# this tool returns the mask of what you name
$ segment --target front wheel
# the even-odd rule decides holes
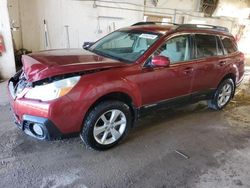
[[[235,90],[235,85],[232,79],[228,78],[230,79],[226,79],[223,81],[221,83],[215,92],[215,93],[212,99],[209,101],[208,102],[209,107],[215,110],[220,110],[224,108],[230,101],[234,94]]]
[[[85,144],[89,147],[96,150],[103,150],[108,149],[119,143],[122,139],[128,132],[131,126],[131,113],[130,109],[128,105],[122,102],[118,101],[104,101],[95,106],[88,114],[84,122],[83,128],[81,133],[81,137]]]

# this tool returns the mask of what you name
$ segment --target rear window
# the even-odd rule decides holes
[[[197,58],[207,57],[214,56],[218,55],[218,47],[216,37],[217,36],[209,35],[198,34],[196,35],[195,36],[197,51]]]
[[[225,37],[222,37],[221,40],[223,44],[225,51],[226,55],[227,54],[233,53],[237,51],[237,47],[235,43],[229,38]]]

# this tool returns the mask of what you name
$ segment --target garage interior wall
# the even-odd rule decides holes
[[[232,32],[234,25],[234,20],[223,18],[204,18],[202,13],[198,12],[200,0],[159,0],[157,6],[154,8],[153,0],[130,0],[125,2],[123,1],[97,1],[65,0],[9,0],[9,9],[12,25],[17,28],[13,33],[16,49],[24,48],[29,50],[36,51],[45,49],[44,25],[42,20],[46,20],[49,34],[49,40],[50,48],[54,49],[67,47],[67,37],[65,25],[69,30],[70,48],[78,48],[82,46],[83,42],[93,42],[110,32],[118,28],[124,27],[143,20],[144,13],[147,14],[172,17],[172,22],[180,23],[184,21],[184,23],[200,23],[227,26]],[[247,6],[247,4],[240,4],[240,8]],[[146,8],[142,7],[146,2]],[[223,10],[223,2],[221,6]]]
[[[116,29],[128,26],[134,23],[145,20],[145,15],[151,15],[153,18],[159,16],[168,18],[171,22],[180,23],[213,24],[228,27],[234,36],[240,37],[239,44],[239,49],[246,54],[250,54],[248,46],[250,42],[250,24],[249,20],[250,8],[250,0],[220,0],[217,8],[212,17],[205,17],[200,11],[200,6],[201,0],[159,0],[156,5],[154,0],[130,0],[126,1],[118,0],[97,0],[95,1],[87,0],[11,0],[1,0],[0,3],[1,8],[0,13],[0,31],[4,36],[5,43],[7,51],[0,58],[0,76],[7,78],[14,74],[16,70],[15,66],[14,55],[12,45],[16,50],[24,48],[33,51],[45,50],[44,20],[46,20],[49,36],[49,49],[65,48],[68,46],[67,37],[66,26],[68,26],[70,45],[71,48],[81,48],[84,42],[93,42]],[[13,46],[11,37],[13,35]]]
[[[16,25],[22,28],[21,31],[16,31],[23,34],[16,34],[16,46],[25,48],[29,50],[35,51],[44,49],[44,29],[43,20],[46,20],[49,34],[49,42],[51,48],[64,48],[67,46],[66,25],[69,25],[69,30],[70,48],[76,48],[81,47],[84,41],[94,41],[110,32],[110,31],[114,30],[114,23],[116,29],[122,27],[129,25],[138,21],[138,20],[142,20],[143,16],[142,12],[132,11],[122,11],[118,9],[111,9],[98,7],[94,8],[94,3],[90,1],[64,0],[21,0],[8,0],[11,7],[10,11],[12,19],[16,22]],[[19,7],[20,14],[17,13]],[[23,40],[23,44],[19,43]],[[141,4],[141,1],[136,2]]]
[[[18,28],[13,34],[17,50],[22,47],[33,51],[43,50],[45,45],[43,20],[46,20],[48,28],[50,48],[63,48],[67,47],[66,25],[69,25],[69,30],[70,48],[78,48],[82,46],[83,42],[90,41],[95,41],[110,32],[117,28],[124,27],[143,20],[144,10],[150,14],[169,15],[173,16],[173,10],[158,10],[158,7],[173,9],[180,6],[183,11],[197,11],[197,0],[186,0],[184,4],[182,0],[177,0],[159,1],[159,2],[156,8],[146,9],[143,8],[144,0],[130,0],[125,3],[114,1],[114,3],[99,1],[94,2],[92,1],[68,0],[17,0],[9,0],[9,9],[13,25]],[[146,4],[153,7],[152,2],[148,0]]]

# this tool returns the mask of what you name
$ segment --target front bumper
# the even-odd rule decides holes
[[[18,95],[16,95],[14,90],[17,84],[11,84],[13,77],[9,82],[8,87],[8,91],[11,108],[14,118],[15,124],[21,129],[28,135],[36,138],[40,140],[52,140],[71,137],[74,136],[79,135],[80,127],[81,123],[80,122],[81,119],[73,115],[79,115],[76,113],[72,114],[72,112],[77,110],[72,109],[75,104],[67,97],[63,97],[59,100],[44,102],[37,100],[30,100],[25,98],[22,93]],[[36,123],[36,127],[44,134],[40,135],[37,135],[33,127]]]
[[[21,123],[17,120],[15,114],[14,117],[15,121],[14,119],[16,125],[28,135],[38,139],[41,140],[52,140],[59,139],[63,138],[63,135],[57,128],[53,123],[53,122],[46,118],[38,117],[29,115],[25,115],[24,114],[22,123]],[[42,134],[37,134],[35,130],[34,131],[34,126],[36,123],[36,126],[40,126],[41,130],[42,130]]]

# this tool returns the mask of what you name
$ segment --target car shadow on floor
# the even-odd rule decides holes
[[[168,129],[172,127],[177,125],[178,127],[178,123],[183,124],[183,122],[188,121],[192,122],[191,121],[198,118],[202,115],[206,115],[208,112],[211,116],[211,112],[212,114],[216,113],[219,117],[223,111],[215,111],[211,109],[208,108],[207,103],[206,101],[202,101],[197,103],[183,106],[182,107],[168,108],[155,109],[144,114],[137,120],[127,139],[125,139],[124,143],[128,142],[132,142],[132,140],[136,138],[138,135],[148,133],[158,128],[161,129]]]
[[[200,102],[198,103],[187,105],[180,107],[165,108],[155,109],[144,114],[139,118],[134,127],[136,128],[134,129],[141,128],[145,128],[159,124],[166,123],[169,121],[177,119],[180,117],[182,117],[190,115],[195,113],[208,112],[214,112],[214,111],[208,108],[206,102]]]

